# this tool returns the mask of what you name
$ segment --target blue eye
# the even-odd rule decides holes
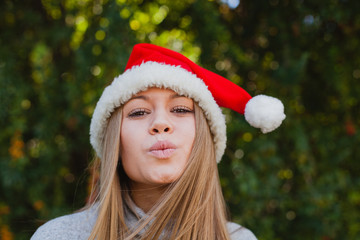
[[[144,109],[134,109],[136,110],[132,110],[128,115],[128,117],[132,118],[141,117],[146,115],[150,113],[148,110]]]

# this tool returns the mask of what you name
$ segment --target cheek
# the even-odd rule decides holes
[[[136,165],[136,161],[134,161],[141,148],[140,141],[141,137],[138,133],[139,129],[133,126],[125,120],[123,120],[120,136],[120,153],[122,161],[122,164],[126,174],[129,176],[132,175],[132,171],[134,171]]]
[[[183,171],[188,163],[193,147],[195,139],[195,120],[191,119],[187,119],[187,121],[178,121],[176,124],[176,141],[181,147],[178,152],[176,158],[176,162],[175,164],[180,173]]]
[[[125,173],[129,178],[133,180],[138,175],[136,171],[137,168],[136,167],[132,161],[129,161],[129,159],[125,157],[126,158],[122,158],[122,165]]]
[[[195,120],[191,120],[193,121],[188,121],[184,124],[183,124],[181,133],[182,132],[183,133],[182,136],[183,141],[185,144],[186,150],[188,151],[188,155],[189,155],[192,149],[194,143],[195,137]]]
[[[122,165],[126,175],[132,180],[137,181],[140,175],[141,175],[139,171],[139,158],[138,154],[139,152],[139,148],[135,145],[137,144],[131,144],[132,142],[128,140],[130,139],[127,136],[124,140],[126,142],[122,141],[121,144],[121,148],[120,146],[121,151],[120,156],[121,154],[121,159]]]
[[[142,127],[142,126],[138,124],[134,124],[133,122],[129,122],[125,120],[124,119],[121,127],[120,138],[120,144],[121,153],[127,154],[127,155],[136,153],[141,147],[142,140],[144,136],[143,132],[145,131]]]

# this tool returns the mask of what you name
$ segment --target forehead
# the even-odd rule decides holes
[[[159,88],[153,87],[135,94],[130,100],[135,99],[141,98],[154,97],[159,97],[172,98],[170,99],[177,98],[186,98],[191,99],[187,97],[182,95],[181,95],[170,89]]]

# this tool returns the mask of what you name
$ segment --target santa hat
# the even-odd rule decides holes
[[[128,101],[133,95],[152,87],[171,89],[179,94],[193,99],[203,109],[212,133],[215,146],[216,156],[217,163],[220,161],[226,146],[226,128],[225,119],[220,107],[226,107],[245,115],[246,121],[254,127],[260,128],[263,133],[271,132],[278,127],[285,118],[284,107],[281,101],[275,98],[263,95],[252,97],[243,89],[237,85],[219,75],[205,69],[199,66],[181,54],[171,50],[150,44],[137,44],[134,47],[129,59],[124,73],[114,79],[114,81],[105,89],[96,106],[91,120],[90,131],[90,141],[98,156],[101,158],[103,154],[102,143],[109,117],[114,110]]]

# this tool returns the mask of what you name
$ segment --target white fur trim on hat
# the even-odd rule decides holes
[[[263,133],[267,133],[272,131],[281,125],[282,121],[284,120],[286,116],[284,113],[284,107],[282,103],[279,99],[272,97],[264,95],[258,95],[249,100],[245,108],[245,118],[248,123],[253,127],[260,128]]]
[[[174,91],[179,94],[193,99],[203,110],[208,121],[212,133],[215,146],[216,161],[219,162],[224,153],[226,145],[226,129],[225,118],[220,108],[215,101],[211,93],[202,80],[195,75],[179,66],[174,66],[150,61],[141,64],[140,66],[136,66],[126,71],[115,79],[104,91],[97,104],[91,120],[90,131],[90,141],[98,156],[101,158],[103,154],[102,145],[107,124],[110,116],[114,109],[126,103],[133,95],[152,87],[166,88]]]

